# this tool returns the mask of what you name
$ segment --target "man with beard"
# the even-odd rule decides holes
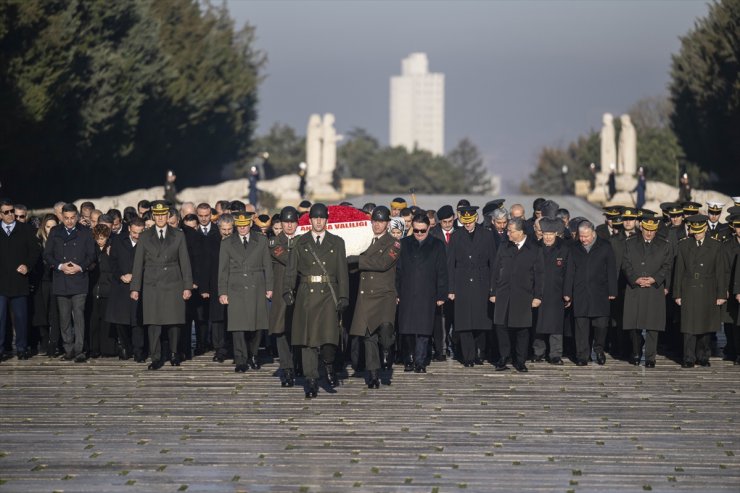
[[[641,235],[634,236],[625,242],[626,246],[622,266],[627,283],[624,302],[624,315],[622,329],[630,334],[632,346],[630,363],[637,366],[640,362],[642,345],[645,341],[645,368],[654,368],[657,350],[658,334],[665,329],[665,297],[668,291],[666,287],[671,272],[672,254],[670,243],[656,237],[659,219],[651,215],[644,215],[641,221]],[[643,342],[642,333],[645,329],[646,337]]]
[[[543,290],[542,303],[538,310],[536,330],[533,346],[534,360],[538,362],[543,360],[549,343],[549,363],[556,365],[562,365],[565,311],[566,305],[563,299],[563,289],[570,248],[566,240],[557,236],[564,230],[563,220],[559,219],[542,218],[541,225],[543,237],[541,247],[541,251],[543,258]]]
[[[163,328],[167,328],[170,348],[170,362],[172,366],[179,366],[181,362],[177,354],[178,340],[181,325],[185,323],[185,302],[191,297],[193,284],[190,262],[183,232],[167,224],[170,207],[163,201],[154,201],[151,211],[155,225],[140,235],[135,254],[132,279],[130,284],[131,298],[136,301],[142,298],[143,324],[148,325],[151,362],[148,368],[152,370],[159,370],[163,365],[162,351],[160,338]]]
[[[350,335],[363,337],[365,352],[365,364],[368,371],[367,384],[369,388],[379,388],[378,370],[381,366],[378,343],[382,349],[382,363],[384,368],[389,367],[392,362],[390,351],[394,343],[394,323],[396,310],[395,269],[400,250],[400,243],[388,233],[387,228],[390,217],[390,210],[383,205],[374,209],[371,215],[371,223],[373,238],[371,245],[357,257],[349,257],[349,263],[357,263],[360,273],[359,290],[351,328]]]
[[[227,307],[227,330],[232,334],[234,351],[235,372],[247,372],[248,365],[254,369],[259,369],[256,357],[259,348],[260,332],[268,327],[267,302],[273,296],[273,274],[267,239],[262,235],[251,230],[253,214],[246,212],[239,212],[234,218],[237,234],[233,234],[220,242],[218,288],[219,302]]]
[[[540,307],[543,294],[543,257],[534,237],[527,235],[524,230],[524,222],[518,218],[514,218],[508,223],[509,242],[501,249],[496,257],[491,280],[490,301],[495,304],[494,319],[499,346],[499,359],[495,366],[497,371],[507,370],[506,362],[511,357],[516,371],[527,372],[526,361],[529,343],[529,331],[533,324],[533,309]],[[512,358],[511,343],[514,339],[514,350]]]
[[[275,336],[276,343],[281,372],[281,387],[293,387],[295,380],[294,357],[291,348],[290,333],[294,307],[287,306],[282,296],[273,296],[269,317],[269,333]],[[274,279],[274,293],[282,293],[286,291],[284,284],[284,275],[290,256],[295,244],[299,215],[297,210],[291,206],[287,206],[280,212],[280,221],[283,227],[282,232],[270,240],[269,245],[273,263]],[[292,285],[288,289],[295,290],[296,286]]]
[[[709,359],[711,352],[710,345],[711,335],[719,327],[721,320],[720,308],[727,300],[726,262],[721,243],[707,236],[707,216],[698,214],[686,218],[692,236],[679,242],[675,268],[673,291],[676,303],[681,307],[681,331],[684,336],[682,368],[692,368],[697,363],[701,366],[710,367]]]
[[[412,235],[401,240],[401,252],[396,268],[396,290],[398,294],[398,312],[399,332],[404,339],[405,361],[404,371],[426,372],[427,344],[433,328],[435,307],[441,307],[447,298],[448,292],[448,278],[444,243],[439,239],[429,236],[429,221],[425,214],[417,214],[412,221]]]
[[[303,370],[306,377],[305,398],[316,398],[318,393],[319,357],[324,362],[328,383],[332,388],[338,384],[334,367],[334,362],[341,335],[338,317],[349,305],[349,279],[344,240],[326,230],[329,214],[327,206],[322,203],[314,203],[309,210],[311,230],[299,237],[290,256],[283,280],[283,295],[287,306],[295,305],[292,324],[291,339],[292,344],[301,348]]]
[[[449,291],[448,298],[455,302],[455,331],[459,333],[463,364],[468,368],[482,363],[488,352],[487,338],[493,328],[489,310],[487,293],[490,289],[491,270],[496,258],[496,248],[492,232],[477,225],[477,206],[464,206],[459,209],[459,219],[463,226],[452,235],[447,254],[447,259]]]

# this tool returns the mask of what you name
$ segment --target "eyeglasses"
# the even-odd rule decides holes
[[[25,219],[26,217],[26,215],[16,215],[16,218],[19,219]]]
[[[427,232],[429,230],[427,229],[419,229],[413,228],[413,233],[418,234],[423,234]]]
[[[13,214],[15,213],[15,209],[13,208],[14,209],[9,209],[4,211],[0,211],[3,215]]]

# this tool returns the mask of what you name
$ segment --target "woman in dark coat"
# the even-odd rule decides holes
[[[399,333],[404,337],[405,371],[425,372],[428,341],[432,334],[436,306],[443,305],[448,295],[448,279],[445,246],[442,241],[429,235],[429,220],[426,215],[418,214],[412,219],[413,235],[401,239],[401,251],[396,267],[396,290],[399,295],[399,310],[398,319]]]
[[[100,224],[93,227],[93,234],[96,244],[96,252],[97,260],[96,265],[90,276],[90,292],[87,298],[89,318],[89,348],[90,356],[94,358],[101,356],[113,356],[117,354],[116,339],[112,333],[110,324],[106,320],[107,305],[112,283],[112,266],[109,255],[110,248],[108,241],[112,230],[106,225]]]
[[[563,340],[564,335],[565,305],[563,298],[563,289],[570,248],[569,242],[557,236],[562,230],[563,223],[558,219],[543,218],[540,222],[543,234],[541,250],[544,268],[543,275],[543,294],[542,303],[538,309],[535,338],[533,344],[533,350],[535,361],[543,360],[549,341],[549,363],[562,366]]]
[[[491,332],[493,327],[488,298],[490,286],[491,273],[496,257],[496,246],[492,231],[476,225],[478,215],[474,206],[460,208],[460,220],[463,226],[452,234],[448,247],[447,262],[449,289],[449,299],[454,301],[454,330],[459,334],[463,362],[466,367],[471,367],[481,363],[487,352],[487,335]]]
[[[31,282],[34,287],[32,318],[32,327],[38,328],[40,336],[40,351],[50,357],[56,357],[62,354],[60,343],[61,336],[60,331],[58,310],[55,298],[52,294],[52,275],[53,267],[48,266],[44,261],[42,256],[39,256],[36,266],[31,270]],[[55,214],[46,214],[42,220],[37,235],[41,250],[45,247],[49,232],[53,226],[59,225]]]

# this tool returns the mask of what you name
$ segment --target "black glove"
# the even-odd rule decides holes
[[[355,255],[351,256],[348,256],[347,259],[347,263],[350,264],[354,264],[359,263],[359,256]]]
[[[288,291],[283,294],[283,298],[287,306],[291,306],[295,304],[295,299],[294,295],[292,291]]]
[[[349,304],[349,300],[346,298],[339,298],[338,302],[337,303],[337,311],[341,312],[348,308]]]

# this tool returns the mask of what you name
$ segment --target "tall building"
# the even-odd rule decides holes
[[[402,61],[402,75],[390,77],[390,146],[403,146],[410,150],[417,148],[429,151],[436,155],[444,154],[444,73],[429,73],[426,53],[413,53]]]

